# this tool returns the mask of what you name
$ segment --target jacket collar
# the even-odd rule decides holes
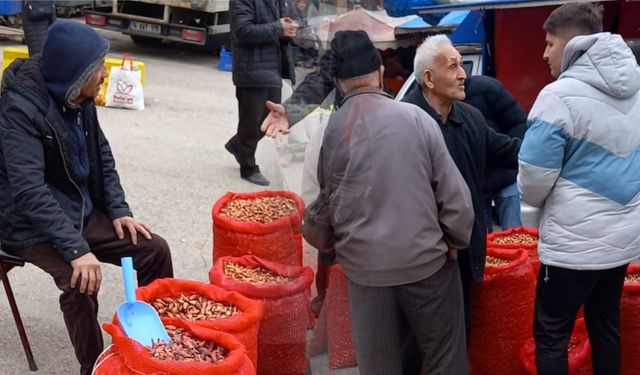
[[[359,88],[354,90],[347,94],[346,94],[342,100],[342,104],[343,104],[349,99],[355,96],[361,95],[364,94],[376,94],[385,96],[389,98],[392,98],[389,94],[379,89],[371,87],[362,87],[364,88]]]
[[[427,101],[419,85],[416,85],[407,95],[408,101],[420,107],[439,123],[440,125],[451,124],[459,125],[463,124],[463,120],[459,108],[460,104],[457,101],[453,103],[452,108],[450,112],[446,123],[442,122],[442,117]]]

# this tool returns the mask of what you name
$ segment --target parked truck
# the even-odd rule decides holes
[[[230,33],[229,0],[222,0],[114,0],[110,6],[95,6],[85,10],[86,23],[94,27],[99,28],[120,31],[131,36],[135,43],[145,44],[169,41],[205,46],[217,49],[221,44],[228,44]]]

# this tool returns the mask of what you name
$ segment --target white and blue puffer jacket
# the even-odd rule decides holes
[[[528,128],[520,152],[518,184],[523,202],[542,209],[540,228],[539,255],[543,264],[578,270],[593,270],[615,268],[640,257],[640,69],[632,53],[620,36],[605,32],[572,38],[567,44],[564,51],[560,77],[541,91],[529,115]]]

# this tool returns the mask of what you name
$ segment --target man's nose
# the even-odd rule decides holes
[[[463,80],[467,78],[466,73],[466,72],[463,67],[459,67],[458,72],[458,79]]]

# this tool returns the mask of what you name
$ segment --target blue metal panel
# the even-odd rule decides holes
[[[485,32],[482,17],[482,11],[473,11],[471,12],[467,12],[468,14],[456,29],[450,37],[453,44],[476,44],[483,45],[485,40]]]
[[[447,0],[385,0],[384,4],[388,14],[395,17],[417,14],[440,13],[440,14],[457,10],[479,10],[488,9],[511,8],[542,6],[566,3],[566,1],[560,0],[485,0],[457,2],[453,3]]]
[[[21,8],[22,6],[21,1],[7,0],[0,0],[0,15],[6,16],[15,15],[19,13],[21,13]]]

